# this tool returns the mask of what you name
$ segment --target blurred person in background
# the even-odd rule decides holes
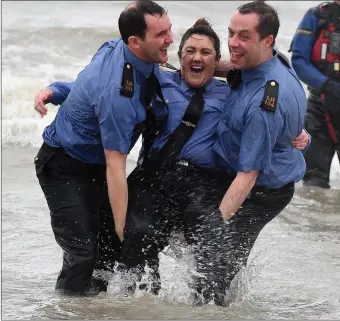
[[[308,87],[309,93],[305,127],[313,138],[309,149],[305,154],[307,169],[303,181],[304,185],[309,186],[314,186],[327,189],[330,188],[329,181],[330,170],[333,157],[336,151],[340,162],[340,0],[323,3],[315,7],[309,9],[300,23],[293,39],[290,50],[292,51],[292,65],[301,81],[305,83]]]

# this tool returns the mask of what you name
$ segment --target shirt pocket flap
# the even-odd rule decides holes
[[[233,122],[232,120],[232,125],[233,129],[238,130],[236,131],[242,132],[244,127],[244,124],[242,120],[234,120]]]
[[[221,136],[226,129],[227,129],[227,125],[223,122],[225,121],[220,121],[217,126],[216,131],[217,135],[220,136]]]
[[[224,110],[224,100],[221,100],[217,98],[205,98],[205,101],[206,107],[211,108],[217,110],[222,114]]]

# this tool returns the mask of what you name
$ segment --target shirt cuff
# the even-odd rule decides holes
[[[61,104],[63,101],[63,96],[61,92],[59,90],[52,86],[45,87],[52,90],[52,97],[50,101],[50,103],[51,103],[56,106]]]

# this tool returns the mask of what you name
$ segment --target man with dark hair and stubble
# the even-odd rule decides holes
[[[162,99],[158,78],[159,72],[158,63],[165,63],[168,58],[167,49],[173,41],[170,19],[164,9],[153,1],[144,0],[131,3],[121,14],[118,21],[121,37],[104,43],[94,56],[89,65],[78,75],[67,98],[60,108],[54,121],[45,128],[43,135],[44,142],[35,159],[36,173],[50,209],[51,223],[56,241],[63,251],[63,265],[55,287],[65,293],[96,294],[107,289],[107,281],[92,276],[94,269],[112,269],[115,261],[117,260],[124,229],[128,195],[126,177],[126,157],[142,133],[146,147],[152,144],[152,140],[162,119],[157,117],[158,112],[149,104],[156,95]],[[48,112],[43,102],[59,98],[52,95],[52,91],[46,88],[37,96],[35,108],[43,116]]]
[[[273,48],[280,25],[278,14],[274,8],[264,2],[253,1],[240,6],[230,19],[228,42],[231,66],[236,69],[228,76],[234,75],[234,82],[228,95],[224,114],[217,126],[217,142],[213,148],[221,159],[220,165],[234,177],[220,205],[220,212],[226,223],[225,241],[228,245],[225,249],[228,265],[226,288],[228,288],[233,278],[240,269],[246,265],[249,254],[261,230],[287,206],[294,195],[295,183],[302,179],[306,169],[303,153],[292,146],[292,142],[303,128],[306,106],[306,95],[297,76],[286,59]]]

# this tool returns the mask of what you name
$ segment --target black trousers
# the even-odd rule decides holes
[[[235,275],[246,263],[251,249],[258,235],[264,226],[284,209],[290,201],[294,193],[294,183],[289,184],[279,189],[271,190],[254,186],[250,198],[246,200],[242,207],[226,225],[223,220],[219,211],[220,203],[233,178],[218,171],[203,170],[196,167],[178,165],[159,167],[152,165],[147,168],[138,168],[128,177],[129,187],[129,204],[122,253],[124,262],[131,268],[142,266],[152,259],[154,265],[158,254],[168,243],[168,239],[172,229],[182,226],[187,242],[193,246],[199,275],[194,278],[195,287],[198,293],[202,295],[206,302],[213,298],[217,304],[222,302],[227,288]]]
[[[319,97],[318,97],[310,93],[308,100],[307,111],[305,121],[305,127],[312,137],[311,145],[305,155],[306,165],[306,173],[304,177],[304,181],[315,179],[320,180],[328,184],[332,160],[335,152],[335,145],[331,138],[325,116],[325,107],[322,103]],[[338,134],[338,139],[340,142],[340,107],[337,115],[333,109],[330,111],[333,124]]]
[[[72,292],[83,293],[89,290],[94,269],[102,269],[109,270],[113,268],[115,261],[119,256],[120,242],[115,232],[113,218],[108,199],[108,193],[106,183],[106,170],[105,166],[84,163],[71,157],[62,148],[54,148],[44,143],[39,151],[35,161],[36,174],[50,210],[51,224],[56,241],[63,251],[63,265],[56,284],[56,289],[61,289]]]
[[[218,209],[221,201],[230,183],[227,176],[195,168],[178,165],[159,167],[152,165],[145,168],[138,167],[128,176],[129,196],[129,203],[122,250],[122,259],[128,268],[142,268],[147,263],[153,268],[157,268],[158,254],[167,245],[170,234],[173,229],[183,228],[187,242],[191,244],[197,261],[197,272],[201,275],[195,277],[196,290],[205,297],[207,301],[212,298],[212,294],[223,292],[223,274],[217,271],[224,271],[226,267],[225,242],[224,233],[225,225]]]
[[[231,282],[236,274],[247,264],[247,260],[257,238],[262,229],[273,219],[290,203],[295,191],[295,183],[290,183],[278,189],[271,189],[255,186],[252,190],[249,196],[231,219],[225,224],[225,240],[227,244],[226,254],[228,256],[227,265],[226,283],[224,287],[229,288]]]

